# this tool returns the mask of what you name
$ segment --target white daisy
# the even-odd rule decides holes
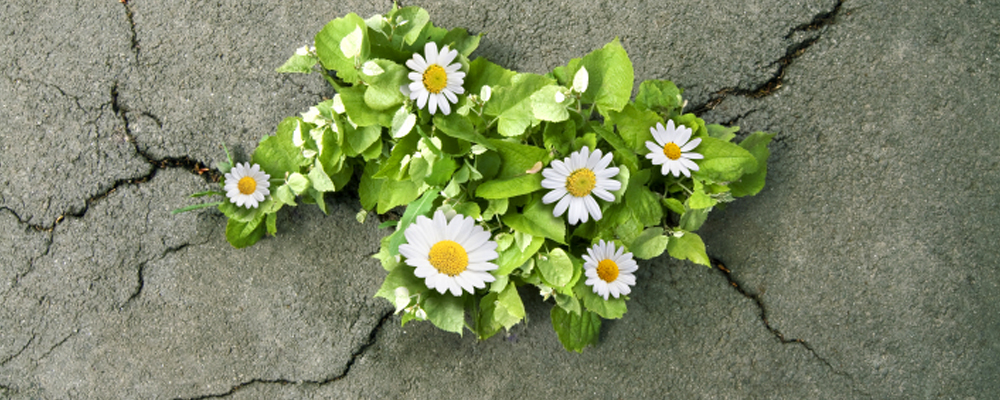
[[[683,124],[676,128],[674,122],[669,120],[665,129],[661,123],[657,123],[655,127],[651,127],[650,130],[656,142],[646,141],[646,146],[651,152],[645,156],[656,165],[662,165],[661,174],[666,175],[670,172],[677,178],[683,173],[686,177],[690,177],[690,171],[697,171],[700,167],[692,159],[704,159],[703,155],[691,151],[701,143],[702,139],[698,138],[688,141],[693,131]]]
[[[429,105],[429,113],[434,114],[439,107],[444,116],[450,114],[450,105],[458,102],[456,95],[464,93],[463,85],[465,73],[458,70],[463,66],[459,63],[451,64],[459,53],[455,50],[450,50],[446,44],[439,53],[436,43],[428,42],[425,46],[425,55],[414,54],[412,59],[406,61],[406,65],[413,71],[408,76],[412,83],[400,89],[413,100],[417,101],[418,107],[422,109]]]
[[[228,198],[238,206],[249,208],[257,208],[259,203],[264,201],[266,196],[270,194],[269,189],[270,183],[269,181],[270,175],[260,170],[260,166],[257,164],[250,165],[249,163],[237,163],[229,172],[225,174],[225,182],[224,189]]]
[[[490,261],[498,257],[496,242],[491,240],[490,233],[474,223],[473,218],[460,215],[451,218],[450,222],[442,211],[438,210],[431,219],[421,216],[403,232],[408,243],[399,246],[399,253],[405,257],[408,265],[416,267],[414,274],[420,278],[424,278],[428,288],[435,289],[442,294],[449,290],[453,296],[461,296],[464,290],[473,294],[476,288],[484,288],[486,282],[493,282],[496,278],[488,272],[499,267]]]
[[[572,226],[579,222],[586,223],[591,216],[596,220],[600,220],[602,216],[601,208],[591,194],[609,202],[616,200],[611,192],[621,189],[621,183],[613,179],[620,172],[618,167],[608,167],[613,157],[611,152],[602,158],[602,152],[598,149],[591,153],[585,145],[580,151],[574,152],[563,160],[552,160],[550,167],[542,171],[543,177],[542,188],[553,189],[543,197],[543,203],[548,204],[558,201],[553,212],[557,218],[569,210],[568,221]]]
[[[625,247],[616,248],[613,243],[600,240],[599,243],[587,249],[587,255],[583,255],[586,279],[585,284],[592,287],[594,292],[607,300],[611,296],[618,299],[620,295],[627,295],[631,291],[630,287],[636,283],[634,273],[638,267],[631,253],[624,253]]]

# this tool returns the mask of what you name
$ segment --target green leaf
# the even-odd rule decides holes
[[[637,109],[630,104],[622,108],[620,112],[609,112],[610,119],[616,126],[621,137],[631,150],[642,156],[649,152],[645,144],[646,141],[655,141],[649,129],[653,127],[658,123],[663,123],[662,119],[659,115],[652,111]]]
[[[363,208],[367,210],[372,210],[375,206],[381,193],[381,187],[383,180],[371,178],[377,172],[378,166],[374,163],[367,163],[362,174],[358,190],[359,199]]]
[[[668,241],[668,237],[663,235],[663,228],[655,227],[657,228],[650,228],[645,230],[628,245],[628,248],[637,259],[648,260],[659,256],[665,251]]]
[[[535,236],[539,236],[551,239],[562,244],[566,244],[565,238],[566,226],[562,219],[552,215],[553,205],[542,205],[540,200],[535,200],[526,206],[523,214],[508,210],[508,213],[502,217],[502,221],[516,231]]]
[[[529,260],[545,242],[544,237],[534,237],[527,247],[523,250],[516,246],[511,246],[505,250],[500,252],[496,263],[499,268],[491,272],[495,276],[506,276]]]
[[[227,223],[226,230],[226,237],[230,244],[235,248],[244,248],[254,244],[264,236],[266,226],[262,223],[264,219],[264,214],[259,214],[258,217],[246,222],[240,221],[230,218]]]
[[[708,215],[711,210],[710,208],[705,208],[703,209],[689,209],[682,213],[679,222],[679,228],[683,229],[683,230],[692,232],[700,228],[707,218]]]
[[[464,301],[462,297],[456,297],[449,294],[439,294],[432,291],[425,301],[424,308],[430,321],[440,329],[462,335],[465,322],[464,319]]]
[[[396,228],[396,230],[391,236],[388,245],[391,256],[399,254],[398,249],[406,240],[404,235],[405,231],[415,220],[417,216],[427,216],[438,196],[437,191],[427,191],[416,201],[408,205]]]
[[[417,148],[417,144],[420,138],[418,135],[409,135],[398,141],[392,150],[388,159],[384,161],[383,165],[373,176],[373,178],[390,178],[396,180],[403,179],[406,172],[402,165],[402,161],[407,155],[412,155]]]
[[[507,179],[486,181],[479,185],[476,191],[476,196],[485,199],[504,199],[530,193],[542,189],[540,184],[543,178],[540,174],[531,174]]]
[[[610,144],[614,149],[614,157],[621,163],[625,164],[631,170],[639,170],[639,161],[635,153],[625,141],[616,133],[595,123],[590,126],[602,139]]]
[[[296,196],[292,191],[286,183],[277,187],[272,194],[277,200],[281,202],[292,206],[296,206],[295,198]]]
[[[574,272],[573,263],[569,256],[560,247],[550,251],[547,257],[539,257],[536,264],[538,267],[544,281],[553,287],[562,287],[568,284],[573,276]]]
[[[653,226],[658,225],[663,217],[663,212],[659,200],[659,196],[652,192],[645,183],[649,180],[650,169],[644,169],[638,171],[631,175],[629,185],[629,189],[625,194],[625,203],[639,222],[646,226]]]
[[[451,137],[464,140],[482,145],[488,149],[495,149],[492,143],[484,136],[477,131],[472,123],[467,118],[455,113],[446,116],[441,114],[435,115],[433,119],[434,125],[438,130]]]
[[[454,210],[460,214],[477,219],[481,216],[481,212],[480,207],[477,203],[473,202],[464,202],[454,206]]]
[[[611,111],[619,111],[627,104],[631,96],[634,79],[633,65],[624,49],[617,38],[602,48],[584,56],[580,63],[580,67],[586,67],[589,75],[589,86],[582,96],[582,102],[595,104],[604,115]],[[574,76],[578,69],[573,69]]]
[[[535,118],[544,121],[559,122],[569,119],[569,114],[567,107],[567,102],[563,96],[563,102],[556,102],[556,94],[562,92],[562,87],[554,84],[543,87],[531,96],[531,107]]]
[[[317,58],[311,55],[301,55],[296,53],[289,58],[284,64],[276,69],[276,72],[283,73],[311,73],[314,65],[318,62]]]
[[[411,181],[402,181],[386,180],[382,183],[379,197],[377,213],[382,214],[398,206],[408,204],[418,198],[421,193],[417,185]]]
[[[368,61],[378,66],[383,72],[374,76],[366,75],[362,72],[360,76],[369,85],[363,96],[366,105],[374,110],[382,111],[391,108],[398,108],[406,99],[400,89],[401,86],[409,83],[407,75],[410,70],[402,65],[396,63],[389,60],[381,59]],[[357,147],[354,149],[363,149],[366,147]]]
[[[667,246],[667,250],[671,257],[682,260],[689,260],[695,263],[711,267],[710,261],[706,253],[705,246],[701,238],[697,234],[689,232],[684,232],[682,236],[678,237],[674,236],[670,238]]]
[[[561,293],[554,293],[554,296],[557,306],[568,312],[580,315],[582,310],[579,300],[574,296],[570,294],[569,295]]]
[[[605,319],[616,319],[620,318],[626,313],[627,309],[625,302],[625,295],[617,298],[609,296],[608,301],[594,292],[592,287],[587,285],[585,279],[579,280],[574,288],[574,292],[583,302],[584,307],[588,310],[595,313]]]
[[[182,213],[203,208],[214,207],[223,204],[223,202],[214,202],[210,203],[205,203],[186,206],[178,209],[172,210],[170,214],[174,215]]]
[[[509,205],[509,202],[507,198],[501,198],[493,200],[489,200],[487,208],[483,213],[483,218],[489,220],[487,219],[491,219],[496,215],[502,215],[506,213]]]
[[[308,189],[311,187],[309,179],[297,172],[292,174],[286,179],[286,183],[293,193],[300,195],[304,193]]]
[[[700,180],[696,179],[694,181],[693,193],[687,201],[687,207],[691,209],[703,209],[713,207],[717,202],[717,200],[708,195],[705,190],[704,184]]]
[[[728,128],[724,126],[717,124],[713,124],[711,125],[707,125],[706,127],[709,136],[725,141],[729,142],[736,137],[736,132],[738,132],[740,128],[737,126],[730,127]]]
[[[406,267],[390,269],[375,297],[383,298],[395,304],[396,300],[395,290],[400,287],[405,287],[412,296],[430,291],[426,287],[424,279],[419,278],[414,275],[412,267],[404,266]]]
[[[394,116],[394,111],[384,110],[378,110],[371,107],[366,100],[365,95],[366,90],[364,84],[351,87],[339,87],[336,91],[340,94],[346,112],[353,122],[359,126],[377,125],[388,128],[392,127],[392,120]]]
[[[767,162],[770,152],[767,146],[775,135],[762,132],[755,132],[749,136],[740,143],[740,147],[746,149],[754,156],[757,161],[757,168],[754,172],[745,174],[737,181],[729,184],[733,197],[741,197],[749,195],[755,195],[761,191],[765,184],[767,169]]]
[[[336,190],[336,186],[329,176],[325,172],[322,165],[318,159],[308,175],[308,180],[312,183],[312,187],[321,192],[331,192]]]
[[[545,162],[548,156],[548,152],[544,149],[533,146],[516,143],[500,140],[493,139],[489,141],[496,149],[500,157],[501,164],[501,168],[496,178],[500,179],[504,179],[523,175],[539,161]]]
[[[498,303],[497,299],[499,290],[488,293],[480,299],[479,303],[480,311],[476,318],[476,323],[475,328],[478,339],[484,340],[494,335],[503,327],[502,322],[514,317],[502,310],[498,311]],[[492,284],[494,285],[501,283],[505,289],[508,281],[504,280],[502,283],[500,278]]]
[[[551,311],[550,315],[554,329],[560,341],[567,350],[574,351],[581,353],[585,347],[597,344],[600,330],[601,322],[600,318],[594,313],[587,311],[583,311],[579,315],[565,310],[559,307],[553,307]]]
[[[476,35],[469,35],[467,30],[463,28],[455,28],[448,31],[448,32],[441,41],[442,44],[449,45],[449,48],[458,51],[462,56],[467,57],[477,48],[480,42],[482,35],[481,33]]]
[[[348,82],[357,82],[359,73],[355,69],[355,57],[345,55],[345,51],[356,52],[357,57],[361,60],[367,59],[369,51],[369,44],[367,38],[367,26],[362,18],[351,12],[346,16],[329,22],[324,27],[315,37],[316,51],[319,59],[325,69],[337,71],[337,76],[341,79]],[[353,39],[347,39],[352,35]]]
[[[267,233],[273,236],[276,235],[277,229],[276,225],[276,221],[277,213],[270,213],[266,215],[265,220]]]
[[[463,86],[466,90],[466,93],[480,93],[483,86],[488,86],[495,88],[502,86],[509,86],[512,78],[517,72],[508,70],[493,63],[482,57],[478,57],[470,63],[468,72]],[[491,97],[491,102],[494,101]]]
[[[273,177],[283,177],[287,173],[298,172],[300,167],[308,161],[301,155],[301,150],[292,144],[292,137],[296,129],[303,129],[299,124],[304,124],[299,117],[290,117],[283,120],[278,126],[276,135],[263,137],[252,156],[252,163],[259,164],[263,170]]]
[[[513,137],[521,135],[528,127],[536,125],[539,121],[533,116],[531,96],[545,86],[554,83],[552,79],[536,74],[522,73],[513,76],[510,81],[510,86],[494,87],[491,100],[487,102],[484,110],[485,114],[497,118],[498,122],[497,130],[502,136]]]
[[[450,179],[457,166],[456,162],[450,157],[444,156],[433,163],[431,173],[424,178],[424,182],[433,186],[441,186],[447,183]]]
[[[667,198],[662,201],[663,205],[675,213],[680,215],[685,213],[686,211],[685,207],[681,201],[675,198]]]
[[[417,6],[408,6],[395,10],[386,16],[397,25],[394,32],[394,37],[401,37],[407,45],[412,45],[419,37],[421,32],[430,20],[428,12],[422,8]]]
[[[682,96],[683,90],[676,87],[673,82],[665,80],[647,80],[640,84],[638,93],[635,100],[635,107],[641,110],[650,110],[670,118],[681,113],[683,102]]]
[[[735,144],[711,137],[702,137],[702,141],[694,151],[703,155],[705,159],[697,161],[700,169],[692,172],[692,176],[698,179],[707,180],[714,182],[732,182],[737,180],[746,173],[755,171],[757,167],[757,162],[754,156],[743,148]]]
[[[512,318],[501,320],[496,320],[508,329],[517,323],[525,317],[525,311],[524,306],[514,283],[509,283],[503,291],[499,292],[497,296],[497,310],[501,309]]]
[[[324,192],[317,191],[315,188],[310,188],[307,190],[307,194],[314,204],[316,204],[325,215],[328,215],[328,213],[324,196]]]

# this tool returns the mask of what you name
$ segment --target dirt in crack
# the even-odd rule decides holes
[[[718,91],[705,103],[693,107],[691,112],[699,116],[713,109],[730,96],[742,96],[756,99],[772,95],[782,87],[787,67],[803,54],[820,39],[821,35],[817,34],[800,42],[793,44],[786,48],[785,55],[769,65],[778,65],[778,69],[772,78],[752,89],[741,89],[734,87],[725,88]],[[809,22],[795,27],[790,30],[784,39],[790,39],[795,33],[816,31],[835,23],[842,9],[843,0],[838,0],[831,10],[818,14]]]
[[[752,293],[743,288],[733,277],[731,272],[722,262],[715,258],[709,258],[714,270],[718,270],[735,290],[743,296],[753,301],[759,310],[758,314],[765,328],[769,331],[783,344],[796,344],[801,346],[809,352],[814,358],[818,360],[835,374],[842,376],[855,383],[855,379],[851,374],[837,369],[827,360],[816,352],[816,350],[807,342],[802,339],[793,338],[793,339],[786,338],[782,332],[771,325],[768,319],[768,311],[761,298],[760,294]],[[859,391],[869,397],[869,395]]]
[[[280,378],[278,379],[262,379],[258,378],[243,382],[232,387],[228,391],[223,393],[211,394],[188,398],[175,398],[175,400],[198,400],[222,398],[228,397],[245,388],[258,384],[294,385],[321,386],[329,384],[340,380],[347,376],[357,359],[370,347],[375,343],[378,334],[384,326],[387,321],[394,315],[391,310],[383,314],[364,342],[352,353],[350,358],[346,363],[343,372],[337,375],[320,380],[292,380]]]

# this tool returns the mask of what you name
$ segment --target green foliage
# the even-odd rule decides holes
[[[425,319],[444,331],[462,334],[467,328],[482,340],[524,321],[526,315],[520,292],[540,293],[553,302],[552,325],[565,349],[579,352],[597,343],[602,319],[619,319],[626,313],[628,296],[602,298],[586,284],[582,256],[595,242],[609,240],[643,261],[666,253],[675,258],[710,266],[703,241],[696,233],[713,209],[738,197],[758,194],[765,184],[771,134],[756,132],[735,143],[738,127],[710,125],[694,114],[684,114],[683,91],[666,79],[640,82],[635,100],[630,102],[634,81],[633,65],[618,39],[545,75],[510,71],[483,58],[467,59],[481,39],[462,28],[446,29],[434,25],[425,9],[413,5],[364,19],[354,13],[328,22],[315,37],[315,49],[301,48],[276,70],[287,73],[320,72],[337,93],[298,116],[280,121],[274,134],[262,138],[249,160],[271,176],[270,194],[256,208],[236,207],[221,190],[204,191],[193,197],[222,196],[222,200],[185,206],[175,213],[215,206],[227,217],[226,239],[240,249],[278,232],[277,214],[285,205],[314,204],[326,213],[325,193],[356,187],[362,209],[357,220],[363,221],[370,211],[398,216],[383,223],[379,229],[395,228],[381,242],[376,258],[388,273],[376,295],[397,306],[402,322]],[[399,254],[399,247],[407,242],[404,233],[421,216],[429,217],[437,211],[473,217],[498,245],[492,284],[461,296],[431,290]],[[551,191],[541,185],[553,163],[584,147],[610,154],[619,173],[610,178],[622,184],[610,201],[597,200],[602,217],[575,226],[554,215],[555,204],[541,201]],[[458,51],[455,62],[466,76],[449,115],[421,108],[400,89],[411,83],[406,62],[422,52],[429,41]],[[693,151],[704,156],[690,177],[666,175],[646,157],[651,127],[669,120],[689,128],[701,142]],[[226,160],[217,164],[224,174],[235,164],[226,149]]]
[[[587,311],[577,314],[578,313],[569,312],[560,307],[553,307],[550,313],[553,327],[560,341],[567,350],[582,353],[584,348],[590,345],[596,345],[598,340],[601,323],[601,318],[594,313]]]

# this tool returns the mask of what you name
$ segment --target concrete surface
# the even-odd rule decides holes
[[[316,77],[279,75],[272,71],[329,20],[352,11],[366,16],[387,10],[392,3],[264,0],[207,2],[82,0],[55,2],[14,1],[0,7],[0,120],[0,325],[0,397],[11,398],[927,398],[988,399],[1000,396],[1000,252],[996,246],[1000,220],[1000,4],[990,1],[914,1],[844,0],[712,2],[593,1],[549,3],[494,1],[422,1],[437,25],[488,33],[477,53],[510,68],[541,73],[619,37],[633,59],[637,79],[670,79],[686,89],[690,107],[708,121],[776,132],[766,190],[714,214],[702,231],[710,254],[731,273],[662,258],[642,264],[628,315],[604,326],[601,343],[580,355],[563,351],[549,325],[547,305],[525,291],[530,321],[486,342],[440,332],[423,323],[401,328],[388,303],[372,297],[384,272],[370,256],[387,230],[353,220],[359,204],[349,193],[329,198],[330,216],[305,206],[279,217],[280,234],[243,251],[230,248],[223,237],[224,218],[212,210],[172,216],[169,211],[191,201],[184,196],[212,185],[192,168],[220,160],[222,143],[244,155],[281,120],[332,94]]]

